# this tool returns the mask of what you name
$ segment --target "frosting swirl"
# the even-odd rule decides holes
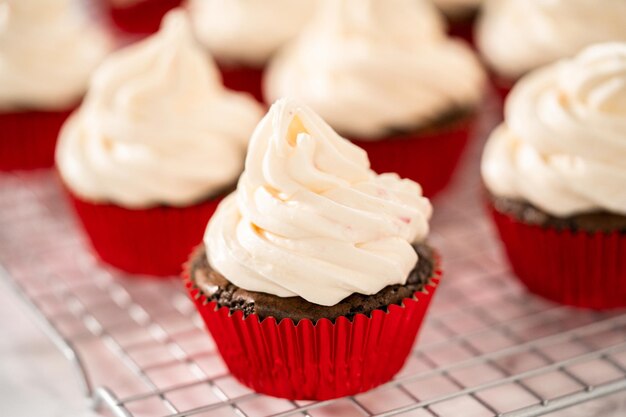
[[[152,37],[114,53],[95,73],[85,103],[70,119],[62,130],[57,151],[57,163],[64,181],[77,194],[90,200],[111,202],[127,207],[146,207],[159,204],[186,205],[219,192],[235,182],[243,167],[247,140],[262,116],[262,109],[250,96],[225,90],[221,85],[217,69],[194,39],[186,15],[177,9],[166,16],[160,31]]]
[[[531,70],[550,63],[562,58],[571,57],[584,48],[595,43],[614,41],[626,41],[626,2],[618,0],[487,0],[477,29],[477,45],[491,68],[499,75],[514,80]]]
[[[343,134],[361,139],[375,139],[384,137],[392,130],[416,129],[435,121],[449,112],[476,106],[482,95],[484,74],[478,61],[466,44],[446,37],[441,17],[433,5],[424,1],[408,0],[323,0],[315,19],[298,40],[281,52],[270,65],[265,82],[265,94],[271,99],[290,97],[301,99],[317,112],[332,126]]]
[[[112,41],[103,29],[89,20],[84,10],[80,9],[73,0],[0,0],[0,109],[16,110],[25,109],[63,110],[77,104],[86,90],[89,78],[93,70],[113,47]]]
[[[405,283],[409,273],[417,262],[417,254],[410,244],[425,239],[432,210],[429,201],[421,195],[421,187],[411,180],[401,179],[395,174],[378,175],[370,170],[366,152],[336,134],[314,111],[295,101],[284,99],[276,102],[253,134],[246,161],[246,168],[239,181],[237,191],[224,200],[209,223],[204,239],[210,264],[234,284],[247,290],[268,293],[283,297],[298,296],[320,305],[332,306],[353,293],[374,294],[389,285]]]
[[[626,215],[626,89],[626,44],[600,44],[589,48],[573,59],[561,62],[536,71],[520,81],[509,96],[506,106],[505,121],[489,138],[482,161],[482,174],[488,189],[496,195],[525,200],[554,216],[567,216],[583,212],[606,211]]]
[[[309,19],[314,7],[315,0],[231,0],[227,1],[219,0],[189,0],[188,7],[197,36],[200,40],[220,62],[260,67],[282,46],[300,32],[301,28]]]

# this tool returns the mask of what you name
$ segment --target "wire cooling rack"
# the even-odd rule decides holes
[[[0,274],[31,309],[43,329],[76,368],[85,392],[99,409],[117,417],[142,416],[318,416],[492,416],[525,417],[541,415],[626,389],[626,316],[625,312],[600,313],[570,309],[526,294],[510,272],[482,206],[477,167],[480,143],[477,139],[451,191],[437,200],[431,241],[444,255],[444,278],[415,349],[401,373],[393,381],[373,391],[353,397],[321,402],[290,401],[260,396],[240,385],[230,376],[178,279],[156,280],[129,277],[99,264],[92,255],[63,198],[56,176],[49,172],[0,175]]]

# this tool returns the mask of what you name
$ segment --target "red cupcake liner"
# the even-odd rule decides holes
[[[556,229],[526,224],[507,214],[501,213],[491,205],[490,209],[509,260],[514,272],[523,284],[532,292],[556,302],[577,307],[596,309],[606,309],[626,307],[626,233],[617,231],[610,233],[598,232],[594,233],[586,232],[560,231]]]
[[[418,182],[422,187],[425,196],[432,197],[445,188],[450,181],[465,149],[476,124],[476,118],[472,116],[456,123],[448,128],[436,131],[419,134],[409,134],[370,141],[352,139],[352,142],[367,151],[372,169],[378,173],[389,172],[397,172],[401,177],[411,179]]]
[[[233,376],[245,385],[260,393],[295,400],[323,400],[352,395],[369,390],[390,380],[403,366],[411,350],[429,305],[439,282],[440,270],[423,291],[416,292],[413,298],[405,298],[401,305],[390,305],[386,311],[375,310],[368,316],[359,313],[351,320],[343,316],[335,320],[321,319],[314,323],[310,320],[301,320],[296,324],[290,319],[284,319],[279,322],[272,317],[261,320],[254,314],[244,318],[241,310],[231,314],[228,307],[217,308],[216,302],[207,302],[206,297],[189,280],[189,271],[185,271],[186,285],[189,293],[214,340],[222,357]]]
[[[53,167],[54,163],[54,156],[56,143],[60,128],[72,111],[51,112],[41,111],[28,111],[26,112],[18,112],[0,113],[0,171],[25,170]]]
[[[115,6],[111,0],[105,0],[105,10],[112,24],[121,31],[131,34],[136,34],[138,35],[155,33],[159,29],[162,18],[168,11],[181,5],[183,0],[142,0],[134,4],[127,6]]]
[[[101,260],[119,269],[130,273],[163,276],[179,275],[190,251],[201,241],[208,222],[222,198],[211,199],[188,207],[176,207],[162,206],[146,209],[128,209],[111,204],[101,204],[88,202],[78,197],[68,190],[70,200],[84,228],[94,250]]]
[[[231,66],[220,63],[219,67],[222,77],[224,86],[232,90],[249,93],[258,101],[263,103],[262,83],[263,75],[263,68],[258,68],[243,66]]]

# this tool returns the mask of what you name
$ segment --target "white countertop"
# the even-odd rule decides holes
[[[0,284],[0,415],[14,417],[93,417],[98,415],[89,409],[89,401],[83,397],[74,371],[63,356],[39,329],[29,315],[30,313],[4,284]]]

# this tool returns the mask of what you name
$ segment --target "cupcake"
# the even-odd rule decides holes
[[[225,86],[234,90],[250,92],[262,102],[261,82],[263,70],[270,57],[282,46],[296,35],[309,19],[314,7],[315,0],[231,0],[227,1],[217,0],[189,0],[187,6],[198,38],[216,59],[222,74]]]
[[[157,275],[178,274],[189,251],[202,237],[202,229],[225,193],[233,189],[242,170],[248,138],[262,116],[260,105],[247,95],[226,90],[221,85],[217,69],[194,39],[185,13],[177,10],[167,15],[159,32],[110,56],[95,73],[84,103],[69,119],[61,131],[56,157],[60,176],[95,251],[103,261],[127,272]]]
[[[186,268],[187,287],[226,364],[235,378],[258,392],[291,399],[328,399],[362,392],[389,380],[398,372],[407,358],[439,279],[437,256],[426,242],[432,208],[417,183],[391,174],[378,175],[370,169],[366,152],[341,137],[309,108],[290,98],[274,103],[251,137],[245,168],[235,192],[223,200],[207,227],[203,243],[193,254]]]
[[[300,37],[277,55],[268,68],[264,85],[266,98],[294,97],[305,102],[340,133],[367,151],[373,169],[378,172],[397,172],[400,176],[419,181],[428,197],[445,187],[450,179],[471,131],[481,102],[485,77],[477,59],[466,43],[446,37],[441,17],[433,5],[425,1],[407,0],[323,0],[314,19]]]
[[[532,72],[516,85],[507,100],[504,123],[493,132],[486,146],[482,162],[482,173],[490,198],[490,207],[513,270],[530,291],[555,301],[576,306],[600,309],[626,306],[626,43],[594,45],[572,59],[562,61]]]
[[[77,106],[85,92],[90,74],[112,47],[111,39],[101,27],[90,21],[84,10],[76,6],[72,0],[10,0],[0,2],[0,170],[30,169],[50,167],[54,164],[54,148],[60,127],[73,108]]]
[[[473,39],[474,23],[480,8],[485,0],[433,0],[436,6],[442,11],[449,23],[449,33],[453,36],[461,37],[473,45]]]
[[[120,31],[130,34],[143,35],[151,34],[157,31],[159,28],[161,20],[168,11],[179,6],[183,0],[101,0],[107,16],[111,24]]]
[[[563,58],[571,57],[584,48],[595,43],[611,41],[626,41],[626,2],[613,0],[486,0],[477,29],[477,45],[492,73],[493,82],[502,97],[506,96],[517,79],[530,71]]]

